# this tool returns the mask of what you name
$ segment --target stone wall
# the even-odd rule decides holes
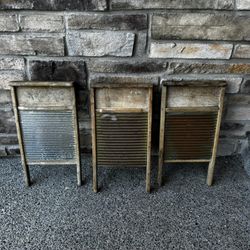
[[[124,83],[134,81],[151,81],[155,83],[154,109],[154,142],[157,146],[157,126],[159,119],[159,87],[161,79],[224,79],[228,81],[227,95],[218,155],[228,155],[245,152],[248,144],[247,135],[250,129],[250,0],[244,0],[129,0],[76,0],[72,1],[60,0],[55,1],[47,0],[0,0],[0,155],[18,154],[18,145],[8,84],[12,80],[74,80],[77,85],[78,107],[80,120],[81,138],[81,147],[85,150],[90,150],[90,125],[88,101],[88,84],[92,81],[119,81]]]

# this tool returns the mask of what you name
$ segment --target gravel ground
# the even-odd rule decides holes
[[[91,187],[90,156],[84,156],[85,184],[81,187],[76,187],[76,172],[73,166],[65,167],[61,166],[55,167],[31,167],[31,174],[34,185],[28,189],[24,187],[20,158],[4,158],[0,160],[0,249],[61,249],[148,249],[203,249],[250,250],[250,178],[245,174],[240,157],[218,158],[214,184],[211,188],[205,184],[207,164],[186,164],[169,166],[165,173],[165,185],[159,189],[154,188],[151,194],[145,193],[145,169],[100,169],[99,182],[102,187],[98,194],[93,193]],[[155,180],[156,160],[152,179]]]

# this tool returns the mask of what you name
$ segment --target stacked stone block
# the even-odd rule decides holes
[[[161,79],[210,79],[227,80],[228,84],[224,115],[218,155],[229,155],[246,151],[250,126],[250,0],[244,0],[156,0],[152,1],[144,0],[83,0],[69,1],[61,0],[57,1],[43,0],[2,0],[0,4],[0,155],[14,154],[18,153],[18,146],[10,95],[8,88],[8,82],[14,80],[71,80],[76,82],[78,107],[81,135],[81,146],[83,150],[91,150],[90,123],[88,101],[89,96],[88,89],[89,82],[120,82],[124,84],[131,82],[152,81],[155,85],[154,108],[155,124],[159,119],[159,88]],[[158,137],[157,128],[154,132],[154,137]]]

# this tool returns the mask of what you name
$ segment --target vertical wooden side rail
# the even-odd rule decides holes
[[[16,95],[16,91],[15,87],[11,87],[11,93],[13,106],[14,114],[16,121],[17,136],[18,138],[21,155],[22,164],[24,173],[25,182],[26,186],[30,186],[31,184],[29,168],[27,164],[26,158],[25,158],[23,142],[22,137],[21,129],[19,120],[18,107]]]
[[[148,108],[148,126],[147,143],[147,158],[146,175],[146,191],[149,192],[150,192],[151,188],[151,150],[152,132],[152,106],[153,92],[153,88],[151,87],[148,92],[149,94],[148,103],[149,101]]]
[[[91,114],[91,118],[92,136],[92,159],[93,177],[93,190],[94,192],[98,192],[98,183],[97,170],[97,166],[96,149],[96,126],[95,109],[95,90],[96,89],[92,88],[90,90],[90,96]]]
[[[76,140],[76,158],[77,176],[77,185],[80,186],[82,185],[82,173],[81,162],[80,149],[79,134],[78,117],[77,113],[76,102],[75,90],[76,89],[72,88],[72,100],[75,100],[73,111],[73,115],[74,123],[76,130],[75,128],[74,133]]]
[[[213,181],[214,168],[215,164],[217,149],[219,137],[220,128],[222,115],[223,110],[224,98],[225,91],[225,87],[222,87],[220,91],[219,104],[219,108],[217,118],[216,128],[213,147],[212,156],[209,164],[207,178],[207,185],[211,186]]]
[[[166,104],[166,100],[167,88],[166,86],[162,86],[161,102],[160,119],[160,131],[159,146],[159,150],[158,169],[158,185],[161,186],[162,184],[162,171],[164,162],[164,145],[165,127],[165,122]]]

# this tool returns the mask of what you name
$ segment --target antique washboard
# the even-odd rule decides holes
[[[74,86],[72,82],[12,82],[11,86],[13,106],[15,115],[19,144],[26,184],[28,187],[31,183],[30,178],[29,165],[69,165],[73,164],[77,166],[77,184],[81,186],[81,171],[78,136],[78,128]]]
[[[93,191],[97,192],[98,188],[97,177],[97,173],[98,167],[146,167],[146,191],[150,192],[151,141],[152,105],[152,84],[129,84],[124,86],[117,84],[91,84],[91,105],[92,127],[93,168]]]
[[[160,128],[159,151],[158,184],[162,185],[162,169],[164,163],[191,162],[209,162],[207,180],[207,184],[211,186],[212,182],[219,134],[223,105],[226,82],[222,81],[178,81],[174,82],[162,81],[161,111]]]

